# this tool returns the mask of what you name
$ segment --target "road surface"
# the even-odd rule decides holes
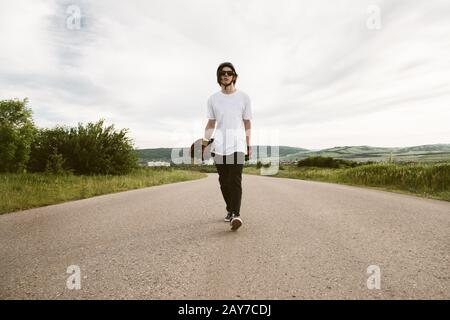
[[[0,298],[7,299],[273,299],[450,299],[450,203],[376,190],[318,182],[250,175],[243,175],[243,195],[241,213],[244,224],[237,232],[232,232],[223,220],[226,213],[216,173],[211,173],[207,178],[123,192],[7,214],[0,215]],[[80,289],[68,290],[67,285],[67,268],[72,265],[79,266]],[[368,266],[378,266],[380,272],[367,273]],[[366,284],[370,276],[371,289]]]

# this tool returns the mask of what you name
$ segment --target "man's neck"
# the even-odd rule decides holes
[[[235,89],[234,85],[231,85],[225,88],[226,87],[222,85],[222,93],[226,94],[230,94],[235,92],[236,91],[236,87]]]

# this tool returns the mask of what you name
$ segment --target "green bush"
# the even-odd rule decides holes
[[[257,161],[256,166],[257,169],[260,169],[261,167],[268,168],[271,166],[271,162],[269,161],[265,163],[261,162],[262,161]]]
[[[138,160],[130,139],[126,137],[127,129],[123,129],[118,132],[114,129],[114,125],[103,128],[104,120],[102,119],[96,123],[89,123],[85,126],[81,123],[76,127],[70,128],[59,126],[52,129],[43,129],[39,131],[31,148],[30,160],[28,166],[30,171],[35,172],[39,172],[56,170],[60,172],[65,171],[71,171],[75,174],[127,174],[138,167]]]
[[[62,155],[63,161],[61,165],[63,169],[69,169],[67,161],[64,161],[69,156],[70,150],[69,136],[67,133],[65,127],[57,126],[52,129],[43,128],[45,129],[38,129],[31,147],[30,158],[28,164],[28,170],[31,172],[45,172],[49,161],[52,162],[51,157],[56,153]]]
[[[309,157],[305,159],[297,161],[297,166],[300,167],[312,167],[335,168],[341,168],[354,167],[358,166],[358,163],[354,161],[347,160],[341,159],[335,159],[331,157],[328,157],[317,156],[313,157]]]
[[[30,148],[36,132],[36,128],[32,120],[32,113],[31,109],[27,107],[28,99],[20,100],[15,99],[11,100],[4,100],[0,101],[0,172],[22,172],[26,170],[26,165],[29,159],[30,152]]]
[[[66,162],[62,154],[58,153],[57,152],[55,148],[54,151],[51,155],[50,153],[49,157],[46,163],[45,173],[50,174],[62,175],[65,174],[72,174],[74,170],[70,169],[69,169],[64,166],[65,162]]]

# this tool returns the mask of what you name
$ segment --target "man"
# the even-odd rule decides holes
[[[226,204],[227,215],[224,220],[231,223],[231,230],[236,231],[242,224],[242,220],[240,217],[240,210],[242,194],[242,172],[245,156],[250,157],[252,152],[250,144],[252,115],[250,99],[248,95],[242,91],[235,88],[235,84],[238,76],[233,65],[229,62],[223,62],[217,69],[217,82],[221,86],[221,90],[215,93],[208,98],[207,107],[207,118],[209,119],[206,126],[203,141],[204,146],[208,145],[216,124],[217,126],[211,151],[219,177],[220,188]]]

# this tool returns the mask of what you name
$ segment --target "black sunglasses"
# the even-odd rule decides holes
[[[233,71],[221,71],[220,74],[222,76],[226,75],[229,76],[227,75],[234,76],[235,74],[235,72]]]

